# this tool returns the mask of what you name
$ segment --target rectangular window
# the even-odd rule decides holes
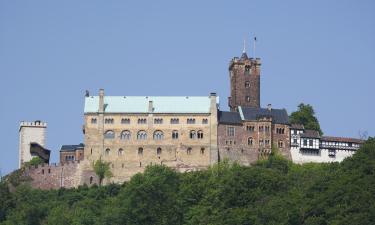
[[[303,145],[306,146],[307,146],[307,140],[305,138],[303,141]]]
[[[309,146],[313,146],[313,140],[309,140]]]
[[[293,139],[293,144],[297,144],[297,139]]]
[[[227,136],[231,136],[231,137],[235,136],[235,128],[233,127],[227,127]]]

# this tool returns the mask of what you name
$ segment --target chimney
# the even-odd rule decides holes
[[[99,113],[103,113],[104,111],[104,89],[100,89],[99,92]]]
[[[150,100],[149,103],[148,107],[148,111],[149,113],[153,113],[154,110],[153,105],[153,101]]]
[[[273,105],[269,104],[267,106],[268,111],[271,111],[272,110],[272,106]]]

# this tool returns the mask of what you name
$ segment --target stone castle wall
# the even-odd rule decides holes
[[[69,163],[59,164],[49,164],[51,165],[44,164],[32,167],[25,168],[25,175],[31,178],[31,185],[33,188],[46,189],[70,188],[76,187],[85,183],[90,185],[90,177],[92,177],[91,184],[98,183],[98,180],[94,172],[83,168],[86,167],[79,161],[74,161]]]

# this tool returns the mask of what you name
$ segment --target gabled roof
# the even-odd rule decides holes
[[[218,114],[219,123],[224,124],[241,124],[241,118],[239,113],[237,112],[219,111]]]
[[[270,109],[264,108],[244,107],[240,107],[240,111],[241,109],[244,117],[244,120],[248,120],[253,121],[258,119],[262,117],[271,117],[273,122],[273,123],[284,124],[289,124],[289,118],[286,110],[284,109]]]
[[[142,96],[104,96],[105,112],[110,113],[148,113],[149,105],[149,101],[152,101],[153,106],[154,110],[153,113],[210,113],[210,96]],[[99,96],[90,96],[85,98],[84,113],[97,113],[99,109]],[[217,96],[217,103],[219,102],[219,98]]]
[[[304,129],[304,126],[301,124],[292,124],[291,127],[291,129],[295,129],[302,130]]]
[[[364,141],[360,139],[352,138],[340,137],[324,136],[320,139],[323,141],[340,142],[356,143],[360,144],[364,143]]]
[[[301,134],[300,137],[305,138],[320,138],[320,135],[318,131],[314,130],[305,130],[304,133]]]

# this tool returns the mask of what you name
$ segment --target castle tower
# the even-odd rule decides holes
[[[261,63],[260,58],[248,58],[244,47],[244,50],[240,58],[235,57],[231,60],[229,65],[230,85],[231,92],[228,98],[228,104],[231,111],[236,111],[238,106],[253,107],[260,108],[260,69]]]
[[[26,122],[22,121],[20,124],[19,131],[19,168],[21,168],[22,164],[29,161],[33,158],[32,154],[30,153],[30,149],[31,143],[36,143],[43,147],[45,147],[46,132],[47,124],[48,123],[44,122],[37,120],[38,121],[30,122]]]

